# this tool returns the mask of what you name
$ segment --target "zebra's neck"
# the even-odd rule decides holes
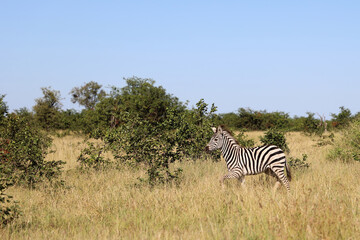
[[[222,144],[221,151],[222,155],[226,162],[228,162],[228,161],[233,154],[235,153],[236,149],[240,147],[237,143],[235,139],[231,136],[228,135],[228,133],[224,133],[223,146]]]

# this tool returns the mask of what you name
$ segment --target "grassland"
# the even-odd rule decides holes
[[[320,147],[316,146],[317,137],[308,137],[298,133],[288,133],[287,138],[291,151],[290,156],[300,157],[303,153],[307,154],[311,167],[305,172],[293,171],[290,195],[282,186],[274,196],[272,192],[273,179],[268,180],[262,175],[246,177],[245,187],[241,187],[236,180],[227,182],[224,188],[220,186],[219,179],[227,171],[224,162],[214,162],[207,160],[185,161],[177,164],[183,169],[183,179],[179,186],[162,186],[151,188],[138,184],[137,177],[144,175],[144,170],[124,168],[120,170],[110,170],[103,172],[81,172],[76,169],[77,164],[76,159],[83,145],[81,137],[69,136],[54,139],[55,153],[49,155],[48,159],[63,160],[67,162],[66,171],[62,174],[67,186],[55,188],[45,184],[34,190],[18,187],[11,188],[8,192],[18,201],[23,215],[12,224],[0,230],[1,239],[360,239],[360,163],[344,164],[338,161],[330,162],[325,158],[330,145]],[[256,139],[263,133],[257,132],[248,133],[250,138]]]

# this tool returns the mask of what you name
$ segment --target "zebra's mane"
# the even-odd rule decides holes
[[[228,129],[225,125],[220,125],[221,129],[225,132],[226,132],[228,137],[233,140],[236,144],[240,146],[239,142],[238,141],[233,135],[232,131]]]

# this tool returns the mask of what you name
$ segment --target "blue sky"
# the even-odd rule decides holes
[[[359,91],[360,87],[360,1],[164,1],[15,1],[1,0],[0,8],[0,94],[7,94],[5,99],[11,110],[23,107],[32,108],[36,98],[41,97],[41,88],[50,86],[62,93],[64,109],[79,107],[71,103],[69,93],[73,87],[81,86],[86,82],[95,81],[106,87],[114,85],[120,87],[125,85],[124,77],[150,78],[183,101],[190,100],[190,107],[203,97],[207,103],[215,103],[220,113],[235,112],[241,107],[249,107],[255,110],[283,111],[292,115],[305,115],[308,111],[323,114],[337,113],[340,106],[345,106],[355,113],[360,111]]]

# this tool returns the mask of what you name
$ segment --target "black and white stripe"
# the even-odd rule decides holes
[[[238,144],[236,140],[222,125],[217,128],[213,128],[214,134],[206,147],[206,150],[211,151],[218,149],[220,149],[223,157],[227,163],[228,172],[222,179],[222,180],[230,178],[238,178],[242,183],[244,180],[244,176],[249,175],[253,175],[261,173],[265,173],[273,176],[287,188],[287,190],[290,190],[289,184],[289,180],[291,180],[291,175],[290,170],[287,164],[284,152],[278,147],[273,145],[250,148],[243,148]],[[287,173],[287,178],[285,175],[285,168]]]

